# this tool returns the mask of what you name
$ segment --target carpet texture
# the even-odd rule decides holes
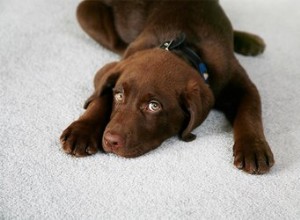
[[[232,129],[221,113],[212,111],[206,121],[194,131],[198,138],[190,143],[185,143],[174,137],[164,142],[160,148],[136,159],[125,159],[112,155],[99,153],[91,157],[78,159],[67,155],[61,150],[59,139],[62,130],[83,113],[82,105],[92,91],[92,82],[95,72],[106,63],[119,59],[119,57],[98,45],[81,30],[75,18],[75,10],[79,0],[25,0],[0,0],[0,165],[0,219],[258,219],[300,219],[300,72],[299,68],[300,56],[300,0],[225,0],[221,2],[236,29],[245,30],[261,35],[267,43],[267,49],[263,55],[254,58],[238,56],[238,58],[256,84],[261,94],[263,105],[263,118],[266,136],[275,156],[276,163],[270,173],[260,176],[252,176],[238,170],[233,166],[232,149]]]

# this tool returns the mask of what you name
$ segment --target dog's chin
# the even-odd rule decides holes
[[[122,149],[123,150],[119,149],[115,149],[109,148],[107,149],[103,147],[104,151],[107,153],[112,153],[118,156],[126,158],[135,158],[141,156],[149,151],[145,152],[144,152],[136,150],[126,150],[126,151]]]
[[[102,142],[103,149],[105,153],[112,153],[117,155],[121,157],[128,158],[135,158],[141,156],[158,147],[160,145],[158,145],[154,147],[150,147],[144,148],[146,147],[141,144],[133,147],[127,148],[129,147],[118,148],[114,148],[110,146],[104,142],[103,144]]]
[[[143,155],[144,154],[146,153],[127,152],[110,152],[120,157],[127,158],[136,158]]]

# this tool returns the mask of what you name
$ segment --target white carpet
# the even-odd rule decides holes
[[[300,43],[300,0],[222,0],[223,5],[236,28],[253,32],[262,36],[268,44],[265,54],[255,58],[237,56],[260,90],[263,103],[263,117],[266,135],[275,155],[276,163],[269,174],[261,176],[248,175],[238,170],[233,165],[232,150],[232,130],[222,114],[213,111],[202,126],[195,130],[198,138],[190,143],[183,143],[175,137],[167,141],[158,149],[136,159],[124,159],[113,155],[99,154],[91,157],[77,159],[62,152],[59,137],[63,129],[83,112],[82,106],[85,100],[92,92],[92,80],[96,71],[106,63],[118,59],[116,55],[100,47],[81,30],[75,18],[75,9],[79,0],[0,0],[0,163],[0,219],[160,219],[300,219]]]

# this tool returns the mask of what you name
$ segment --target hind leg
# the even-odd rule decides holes
[[[234,31],[234,51],[243,55],[248,56],[255,56],[260,54],[264,52],[266,46],[262,38],[256,35],[245,32],[238,31]]]
[[[87,32],[91,37],[103,46],[110,50],[122,55],[127,46],[127,44],[122,41],[116,30],[114,23],[114,18],[112,8],[106,5],[98,0],[85,0],[78,5],[77,12],[77,18],[83,30]]]

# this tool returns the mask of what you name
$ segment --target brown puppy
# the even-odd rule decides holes
[[[111,152],[124,157],[135,157],[143,154],[157,147],[166,139],[177,134],[183,141],[192,141],[196,136],[191,134],[192,130],[203,122],[212,108],[222,110],[233,125],[235,142],[233,149],[235,166],[247,172],[260,174],[267,172],[274,162],[273,155],[263,133],[261,114],[261,105],[258,91],[234,55],[234,50],[245,55],[256,55],[263,52],[265,46],[263,41],[257,36],[241,32],[233,31],[230,23],[220,6],[217,0],[180,1],[160,0],[162,1],[140,0],[121,1],[117,0],[85,0],[78,7],[77,14],[79,22],[84,30],[101,45],[124,56],[120,62],[109,63],[96,74],[94,82],[95,91],[85,104],[86,112],[63,132],[61,138],[63,149],[68,153],[77,156],[84,156],[96,153],[98,148],[103,148],[105,152]],[[205,67],[204,62],[208,69],[208,80]]]

